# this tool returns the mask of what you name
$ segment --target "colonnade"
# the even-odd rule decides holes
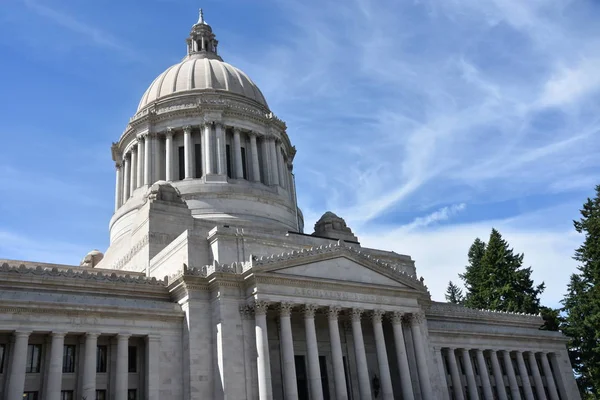
[[[292,310],[296,309],[302,313],[305,327],[309,390],[311,400],[323,400],[323,396],[314,314],[319,310],[327,312],[335,393],[335,398],[339,400],[348,399],[346,376],[344,368],[338,320],[342,308],[334,305],[326,307],[309,304],[273,303],[258,301],[254,304],[257,358],[259,399],[273,399],[267,328],[267,309],[275,309],[279,312],[284,395],[285,399],[298,399],[298,393],[291,322]],[[391,375],[382,322],[384,316],[389,317],[392,324],[402,395],[404,399],[414,399],[411,375],[402,325],[402,321],[409,322],[416,360],[422,398],[426,400],[433,400],[428,369],[425,343],[422,339],[422,324],[425,317],[420,313],[387,312],[380,310],[367,311],[356,308],[346,310],[351,318],[360,399],[369,400],[373,398],[363,336],[362,318],[367,315],[371,320],[375,341],[381,389],[381,398],[385,400],[394,399]]]
[[[6,392],[6,399],[22,399],[25,391],[30,391],[31,388],[26,387],[28,349],[31,331],[16,331],[13,335],[14,341],[9,351],[11,355],[8,370],[8,386]],[[48,363],[45,368],[40,368],[46,373],[41,385],[43,392],[42,398],[49,400],[61,400],[61,392],[66,389],[61,387],[62,383],[65,339],[67,332],[53,331],[50,335],[50,346]],[[98,371],[98,339],[102,335],[98,332],[88,332],[83,335],[83,362],[77,365],[83,365],[83,371],[78,371],[81,382],[81,393],[78,398],[96,399],[96,391],[97,373],[107,371]],[[129,371],[128,367],[129,345],[130,334],[116,334],[116,365],[113,398],[117,400],[128,400]],[[158,386],[157,388],[160,338],[154,336],[146,336],[146,358],[147,370],[146,382],[147,386],[145,391],[147,399],[158,399]]]
[[[244,179],[254,182],[260,182],[272,186],[280,186],[288,190],[292,185],[290,166],[283,150],[281,139],[275,135],[242,130],[236,127],[228,127],[218,122],[212,122],[197,126],[185,126],[179,129],[169,128],[164,132],[139,134],[134,142],[126,150],[116,165],[115,211],[132,196],[136,188],[151,184],[160,179],[171,181],[182,179],[192,179],[213,175],[229,176],[234,179]],[[180,163],[175,152],[175,136],[183,137],[183,160],[182,171],[178,171]],[[200,153],[196,152],[196,144],[200,144]]]
[[[446,358],[449,376],[448,387],[453,399],[460,400],[473,400],[482,398],[486,400],[503,399],[513,399],[540,400],[544,399],[559,400],[557,385],[561,382],[555,379],[549,360],[549,353],[516,350],[512,351],[506,350],[491,350],[460,348],[443,348],[443,353]],[[545,380],[542,376],[538,363],[539,358]],[[513,366],[513,360],[516,360],[517,368]],[[491,375],[488,366],[487,359],[491,367]],[[533,379],[533,383],[530,379],[530,372]],[[475,364],[473,360],[473,354],[475,358]],[[505,382],[505,375],[508,387]]]

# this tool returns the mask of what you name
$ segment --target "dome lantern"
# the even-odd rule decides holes
[[[203,10],[200,8],[198,22],[192,26],[192,29],[188,38],[187,37],[188,57],[198,55],[202,58],[215,58],[223,61],[218,55],[217,50],[218,43],[210,25],[208,25],[204,19]]]

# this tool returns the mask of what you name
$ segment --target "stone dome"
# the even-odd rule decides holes
[[[268,108],[265,98],[254,82],[241,70],[217,58],[211,58],[195,55],[191,55],[178,64],[172,66],[157,77],[143,95],[138,107],[138,111],[155,101],[161,98],[175,94],[198,90],[208,90],[225,91],[241,95],[255,101]]]

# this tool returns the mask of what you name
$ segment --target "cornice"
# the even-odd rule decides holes
[[[463,318],[467,319],[516,323],[535,324],[541,326],[544,322],[541,315],[508,312],[491,310],[475,309],[449,303],[433,302],[427,312],[428,317],[436,316],[442,318]]]

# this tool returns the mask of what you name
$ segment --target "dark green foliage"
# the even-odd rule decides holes
[[[563,333],[570,338],[569,349],[572,365],[576,373],[576,378],[583,398],[600,398],[600,289],[597,285],[600,281],[600,184],[595,188],[597,196],[593,199],[588,198],[580,211],[581,219],[573,222],[577,232],[584,235],[584,242],[575,252],[574,259],[579,262],[578,272],[572,275],[568,287],[568,291],[563,301],[564,309],[566,316],[561,326]]]
[[[448,285],[445,297],[448,302],[455,304],[460,304],[463,302],[464,298],[463,294],[461,289],[451,281],[450,281]]]

